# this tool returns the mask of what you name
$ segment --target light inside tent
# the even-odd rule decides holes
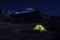
[[[33,29],[33,30],[37,30],[41,32],[43,31],[47,31],[45,27],[42,25],[38,25],[40,24],[36,25]]]

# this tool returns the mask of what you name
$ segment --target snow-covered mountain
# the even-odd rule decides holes
[[[34,9],[32,8],[27,8],[22,11],[16,11],[18,12],[14,11],[8,11],[7,10],[6,15],[12,15],[24,13],[30,13],[34,11]]]

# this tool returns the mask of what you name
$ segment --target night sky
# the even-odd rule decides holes
[[[0,8],[2,8],[6,10],[15,11],[21,11],[26,8],[32,8],[40,10],[41,12],[49,15],[60,15],[60,0],[0,0]]]

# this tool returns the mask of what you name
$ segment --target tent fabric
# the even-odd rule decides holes
[[[40,25],[42,24],[38,25],[38,23],[33,29],[33,30],[37,30],[41,32],[43,31],[47,31],[44,26]]]

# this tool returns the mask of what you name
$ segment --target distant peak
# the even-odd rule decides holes
[[[35,9],[31,8],[26,8],[25,10],[29,11],[33,11]]]
[[[29,13],[35,10],[32,8],[27,8],[25,9],[23,9],[25,10],[21,12],[25,13]]]

